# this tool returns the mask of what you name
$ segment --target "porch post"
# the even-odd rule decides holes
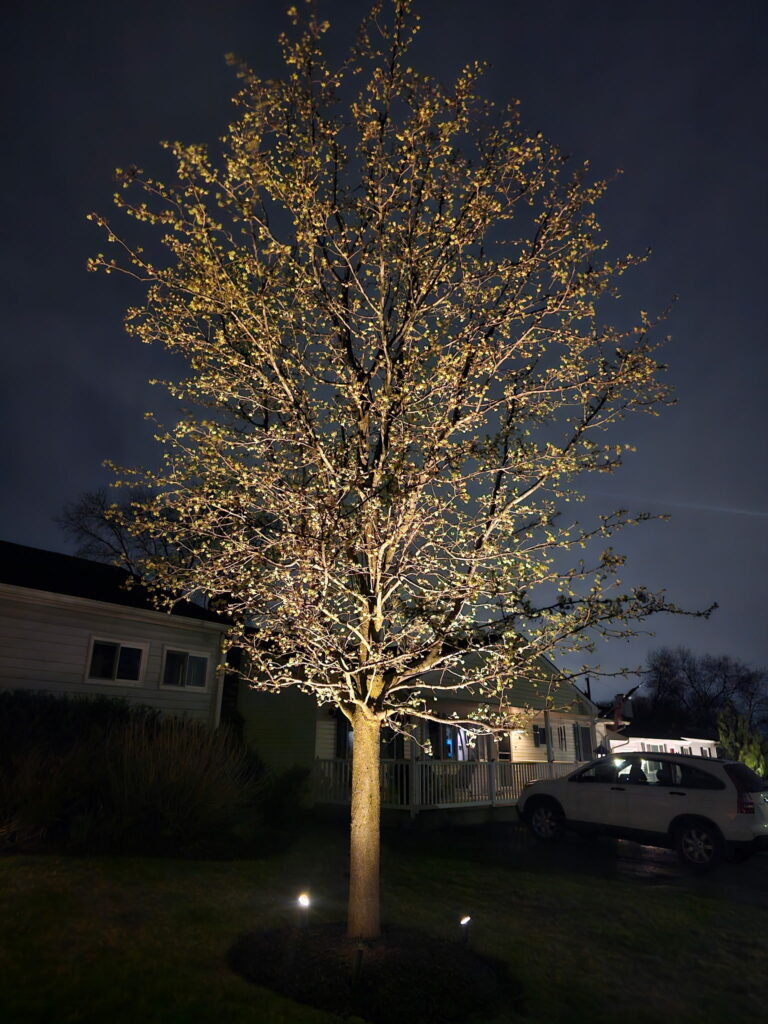
[[[547,760],[549,768],[549,777],[553,779],[554,775],[553,767],[554,757],[550,723],[550,712],[545,709],[544,714],[545,734],[547,754]]]
[[[418,810],[419,802],[419,781],[418,777],[419,763],[417,759],[417,747],[416,736],[419,730],[419,723],[414,721],[409,734],[409,794],[408,798],[409,802],[409,813],[411,820],[415,819]]]

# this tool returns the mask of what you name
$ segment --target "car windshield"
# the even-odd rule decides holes
[[[768,791],[768,780],[762,779],[749,767],[741,763],[725,764],[725,770],[736,786],[738,791],[747,793],[760,792]]]

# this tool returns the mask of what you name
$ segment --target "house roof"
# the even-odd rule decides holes
[[[615,735],[626,738],[637,738],[682,741],[693,738],[709,741],[717,740],[717,736],[710,730],[694,727],[688,730],[669,727],[652,720],[641,720],[622,727]]]
[[[83,598],[147,610],[158,610],[147,592],[136,577],[118,567],[82,558],[0,540],[0,583],[46,592]],[[223,623],[220,615],[185,600],[181,600],[173,607],[172,614],[195,619]],[[132,580],[133,584],[128,590],[128,585]]]
[[[541,655],[537,660],[539,670],[536,678],[520,676],[509,682],[505,699],[516,707],[540,711],[548,709],[582,715],[593,715],[594,707],[585,695],[571,682],[560,677],[556,666]],[[471,686],[462,691],[439,690],[441,681],[449,686],[460,681],[460,670],[454,668],[425,673],[425,683],[439,694],[442,699],[463,704],[488,702],[488,696],[481,697],[473,693]],[[473,653],[466,657],[465,663],[469,668],[482,659],[482,654]]]

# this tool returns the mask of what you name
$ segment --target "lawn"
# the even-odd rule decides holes
[[[318,825],[286,853],[265,860],[225,862],[124,858],[78,858],[55,855],[16,855],[0,858],[0,1020],[5,1024],[120,1024],[224,1021],[237,1024],[338,1024],[340,1018],[302,1006],[247,983],[229,971],[224,958],[228,947],[241,932],[292,921],[296,894],[305,888],[313,894],[312,919],[329,922],[343,917],[345,888],[345,831]],[[525,1018],[510,1012],[487,1024],[622,1021],[626,1024],[656,1024],[663,1020],[701,1024],[763,1018],[764,994],[760,979],[768,976],[768,936],[764,909],[688,892],[554,870],[516,854],[513,841],[467,830],[424,837],[394,837],[384,850],[384,919],[446,938],[458,937],[458,919],[466,913],[472,914],[472,943],[479,951],[506,961],[524,990]],[[413,1022],[418,1022],[418,993],[414,993]]]

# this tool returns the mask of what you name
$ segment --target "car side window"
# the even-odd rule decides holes
[[[697,789],[719,790],[725,788],[724,782],[705,771],[695,767],[684,764],[680,766],[681,772],[681,778],[679,784],[682,788]]]
[[[604,759],[584,771],[575,777],[575,781],[582,783],[612,783],[616,782],[617,776],[617,768],[612,759]]]

